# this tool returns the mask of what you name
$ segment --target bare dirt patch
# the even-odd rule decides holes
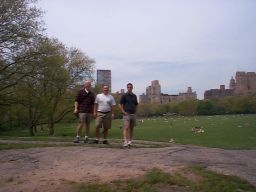
[[[142,146],[138,141],[137,147],[129,149],[120,149],[121,143],[116,142],[112,147],[106,147],[102,145],[98,145],[98,147],[81,144],[76,146],[66,147],[52,147],[27,149],[5,150],[0,151],[0,191],[71,191],[71,187],[68,183],[77,182],[88,182],[97,181],[108,182],[117,179],[121,179],[132,178],[144,175],[145,172],[153,168],[158,168],[167,172],[172,172],[181,167],[192,165],[199,165],[222,174],[239,176],[256,186],[256,150],[227,150],[186,145],[168,144],[164,147],[158,148],[151,148],[146,146],[162,146],[156,143],[148,145],[146,141]]]

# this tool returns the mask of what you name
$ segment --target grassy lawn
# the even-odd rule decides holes
[[[228,176],[215,173],[216,172],[209,171],[200,167],[186,167],[179,170],[172,174],[166,173],[158,169],[153,169],[147,172],[147,174],[142,178],[133,179],[125,180],[117,180],[107,184],[101,183],[79,183],[73,182],[69,184],[73,186],[74,191],[85,192],[99,192],[97,191],[106,192],[113,192],[117,191],[122,192],[157,192],[168,191],[191,192],[227,192],[240,191],[255,192],[256,188],[247,182],[237,177],[233,176]]]
[[[143,122],[139,121],[137,126],[135,129],[134,140],[140,140],[157,141],[168,142],[172,139],[174,139],[175,143],[186,144],[191,144],[210,147],[214,147],[232,149],[256,149],[256,115],[222,115],[220,116],[206,116],[184,117],[163,117],[143,119]],[[17,139],[31,140],[72,141],[75,134],[75,123],[71,123],[67,124],[57,124],[55,128],[55,136],[47,136],[46,126],[43,131],[38,131],[35,137],[29,137],[28,130],[20,130],[4,132],[0,133],[0,138]],[[109,136],[110,139],[122,139],[122,129],[120,129],[120,125],[122,125],[122,120],[114,120]],[[202,133],[196,133],[192,131],[192,127],[200,127],[205,131]],[[94,137],[94,121],[91,126],[91,130],[90,137]]]
[[[151,118],[140,120],[135,130],[135,140],[142,140],[168,142],[173,138],[175,143],[184,144],[190,144],[210,147],[214,147],[230,149],[256,149],[256,115],[223,115],[221,116],[207,116],[185,117],[165,117]],[[150,192],[170,191],[191,192],[216,192],[241,191],[256,192],[256,188],[251,185],[247,182],[237,177],[218,174],[200,167],[188,167],[177,170],[175,173],[166,173],[157,169],[153,169],[147,172],[145,176],[138,178],[134,178],[126,180],[118,180],[107,183],[94,182],[90,183],[76,182],[69,182],[74,191],[81,191],[94,192],[98,191],[105,192],[119,191],[132,192],[134,191],[139,192],[145,191]],[[75,133],[75,129],[76,123],[63,123],[55,125],[55,136],[47,136],[47,127],[37,132],[35,137],[29,137],[28,130],[19,130],[4,132],[0,132],[0,139],[8,139],[30,141],[51,141],[43,144],[39,142],[31,143],[13,144],[0,143],[0,149],[8,149],[38,147],[65,146],[72,146]],[[112,128],[108,137],[115,142],[119,142],[122,137],[122,129],[119,128],[122,124],[122,120],[114,120]],[[195,127],[201,127],[204,132],[196,133],[191,130]],[[50,142],[54,141],[66,141],[71,142],[56,145]],[[94,138],[94,121],[91,126],[91,130],[90,137]],[[138,143],[144,141],[136,141]]]

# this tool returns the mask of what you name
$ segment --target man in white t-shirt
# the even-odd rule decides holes
[[[100,94],[97,94],[96,99],[95,97],[94,112],[93,114],[96,119],[95,122],[95,138],[94,143],[98,144],[99,142],[100,133],[100,129],[103,125],[104,130],[103,133],[104,141],[103,139],[103,144],[109,144],[108,140],[107,139],[108,135],[108,131],[111,127],[112,120],[114,117],[114,108],[116,104],[116,103],[113,96],[109,94],[109,86],[105,85],[104,85],[102,90],[104,91]]]

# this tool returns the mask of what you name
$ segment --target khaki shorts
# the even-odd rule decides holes
[[[124,116],[123,117],[124,127],[132,127],[136,126],[136,115],[134,114],[129,114]]]
[[[109,129],[111,128],[112,120],[112,116],[111,112],[106,113],[98,112],[97,111],[97,116],[95,122],[95,127],[98,128],[102,128],[102,125],[104,129]]]
[[[89,126],[92,118],[92,114],[90,113],[79,113],[79,123],[86,124],[86,126]]]

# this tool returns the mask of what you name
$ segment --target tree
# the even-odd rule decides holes
[[[33,0],[2,0],[0,6],[0,96],[1,100],[0,105],[9,104],[7,96],[12,92],[11,87],[16,85],[20,80],[30,73],[33,68],[25,68],[29,71],[24,71],[24,65],[28,65],[30,58],[34,56],[35,52],[31,52],[29,51],[34,45],[37,39],[41,37],[41,32],[43,31],[42,24],[40,17],[42,12],[34,6],[31,5],[37,1]]]
[[[73,47],[68,49],[67,57],[67,61],[65,65],[66,70],[67,69],[70,79],[69,84],[69,88],[73,88],[79,84],[84,83],[82,82],[85,78],[92,79],[93,79],[92,75],[93,73],[95,61],[96,60],[92,59],[84,53],[77,48],[76,48]]]
[[[82,74],[92,75],[93,63],[90,58],[77,49],[68,49],[56,39],[51,39],[45,38],[40,41],[36,50],[40,55],[37,61],[34,65],[34,71],[30,75],[25,77],[20,83],[21,85],[17,88],[18,92],[22,92],[19,103],[22,103],[27,114],[25,121],[30,131],[30,135],[34,135],[34,129],[36,125],[43,123],[48,125],[49,135],[54,135],[54,124],[58,122],[68,113],[72,111],[73,102],[69,102],[74,98],[69,98],[73,91],[72,87],[83,78]]]
[[[251,113],[255,113],[256,105],[256,97],[255,97],[256,95],[250,94],[252,95],[241,96],[236,98],[236,113],[241,113],[246,114]]]
[[[49,135],[54,133],[53,126],[72,110],[70,106],[74,104],[70,102],[75,87],[80,84],[84,78],[92,77],[93,70],[95,61],[77,48],[67,48],[56,39],[50,39],[43,36],[43,24],[41,20],[42,11],[33,6],[38,0],[2,0],[0,6],[0,105],[5,105],[9,112],[14,111],[20,116],[14,119],[14,114],[5,113],[0,119],[0,123],[15,119],[29,127],[30,135],[34,135],[34,129],[38,124],[45,123],[49,124]],[[5,111],[1,106],[0,112]]]
[[[178,113],[185,116],[190,116],[197,115],[197,101],[195,100],[187,100],[180,102],[176,105],[178,105],[177,109],[178,107]]]
[[[202,101],[198,101],[197,110],[198,115],[215,115],[216,113],[216,106],[212,100],[200,100]]]

